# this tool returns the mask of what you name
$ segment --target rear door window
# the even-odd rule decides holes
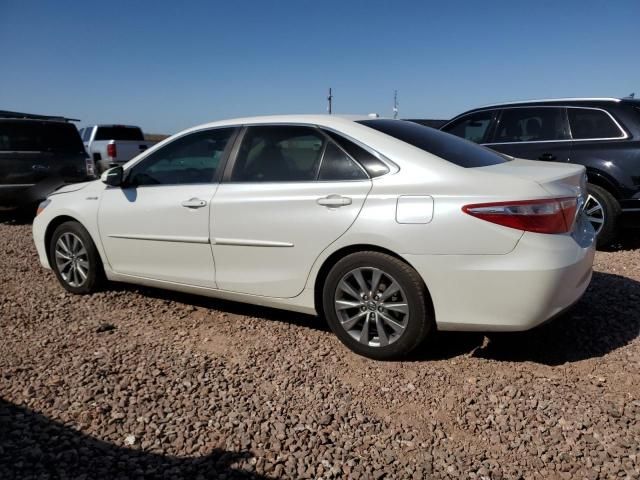
[[[445,126],[442,130],[446,132],[476,143],[482,143],[486,142],[492,121],[495,114],[494,109],[470,114],[456,120]]]
[[[569,135],[565,120],[564,107],[516,107],[514,108],[507,108],[503,110],[497,125],[495,136],[491,143],[512,143],[557,140],[569,140]]]
[[[488,166],[508,162],[508,158],[494,151],[453,135],[408,121],[381,119],[374,120],[364,120],[357,122],[375,130],[379,131],[459,166],[467,168]]]
[[[317,129],[303,126],[255,126],[249,127],[242,141],[231,177],[231,181],[238,182],[288,182],[311,181],[316,180],[326,141],[326,137]]]
[[[332,142],[328,142],[325,148],[319,173],[318,180],[323,181],[359,180],[368,178],[364,170],[341,149],[337,145]]]
[[[568,108],[568,116],[573,139],[605,139],[624,138],[625,134],[606,111],[598,109],[576,108]]]

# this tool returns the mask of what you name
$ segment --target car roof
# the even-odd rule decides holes
[[[361,120],[372,120],[382,118],[365,115],[345,115],[323,114],[288,114],[286,115],[271,115],[247,117],[235,118],[212,122],[195,126],[184,131],[183,133],[208,128],[228,126],[256,125],[273,124],[305,124],[339,128],[340,127]]]
[[[0,120],[33,120],[44,121],[67,122],[77,122],[81,120],[69,118],[62,116],[55,116],[35,114],[3,110],[0,110]]]
[[[568,98],[554,98],[516,101],[499,103],[486,105],[467,110],[453,117],[448,121],[441,128],[451,123],[455,120],[464,115],[485,110],[519,107],[534,106],[571,106],[596,107],[601,107],[605,105],[631,104],[635,106],[640,106],[640,99],[636,99],[629,97],[624,98],[604,97],[570,97]]]

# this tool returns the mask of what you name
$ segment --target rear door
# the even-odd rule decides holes
[[[498,117],[491,139],[484,144],[493,149],[511,156],[533,160],[561,162],[569,162],[571,153],[571,143],[566,115],[566,108],[553,106],[544,107],[511,107],[502,109]]]
[[[315,127],[288,125],[247,127],[239,147],[234,163],[225,174],[226,180],[219,187],[214,198],[211,213],[213,245],[218,288],[229,291],[274,297],[293,297],[302,292],[313,263],[322,251],[345,232],[355,220],[371,187],[371,181],[362,167],[324,133]]]

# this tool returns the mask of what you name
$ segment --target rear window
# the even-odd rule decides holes
[[[457,165],[466,168],[480,167],[498,164],[506,162],[508,158],[489,149],[447,133],[407,121],[380,119],[376,120],[365,120],[357,122],[386,134]]]
[[[0,121],[0,151],[31,151],[61,153],[84,153],[84,147],[76,127],[70,123],[56,122],[26,121]]]
[[[119,140],[140,141],[144,141],[144,137],[141,129],[137,127],[115,126],[111,126],[107,127],[98,127],[94,140]]]
[[[571,128],[572,136],[575,139],[600,139],[621,138],[625,136],[624,132],[618,127],[612,118],[607,112],[598,109],[576,108],[568,108],[568,116]]]

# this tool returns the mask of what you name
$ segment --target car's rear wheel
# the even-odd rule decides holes
[[[83,226],[74,221],[68,221],[58,226],[52,235],[49,247],[49,256],[51,265],[59,281],[67,291],[77,294],[83,294],[90,293],[96,290],[103,278],[103,270],[99,255],[89,234]]]
[[[428,293],[422,279],[412,267],[392,256],[377,251],[353,253],[343,258],[331,269],[326,279],[323,290],[323,309],[330,327],[342,342],[356,353],[375,359],[389,359],[401,357],[409,353],[422,343],[433,327],[433,321]]]
[[[618,203],[614,197],[606,190],[596,185],[588,184],[587,187],[588,195],[583,208],[584,213],[596,232],[597,236],[597,247],[604,247],[609,245],[616,239],[618,231],[618,218],[620,214],[620,208]]]

